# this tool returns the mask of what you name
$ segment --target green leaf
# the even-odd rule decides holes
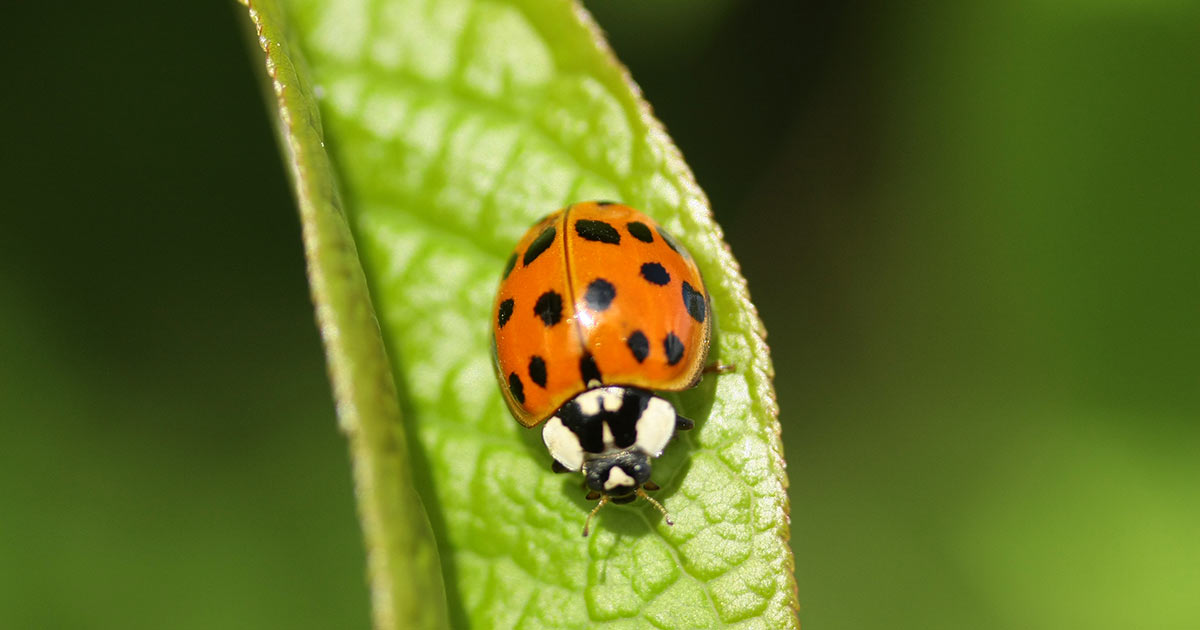
[[[294,0],[247,0],[263,46],[281,119],[281,133],[299,199],[314,295],[343,426],[349,433],[368,548],[377,627],[590,628],[797,627],[793,563],[787,543],[787,496],[771,367],[761,325],[736,265],[688,168],[581,6],[568,0]],[[604,508],[587,539],[579,534],[588,509],[578,476],[553,475],[538,431],[522,429],[505,410],[490,364],[490,309],[499,276],[512,245],[534,220],[575,200],[618,199],[650,214],[687,244],[704,273],[718,321],[712,357],[737,368],[673,399],[683,414],[698,420],[696,430],[678,437],[655,466],[660,498],[677,523],[672,528],[645,502]],[[450,622],[442,614],[430,538],[409,485],[412,476],[428,509],[445,584]],[[388,358],[381,351],[373,312],[381,327]]]

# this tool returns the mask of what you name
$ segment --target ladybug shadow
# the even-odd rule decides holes
[[[707,374],[696,386],[683,392],[658,392],[658,395],[669,401],[680,415],[693,420],[694,426],[691,430],[677,431],[661,456],[652,460],[651,480],[658,486],[657,490],[647,491],[648,496],[665,505],[679,490],[692,465],[692,454],[698,448],[697,435],[702,432],[714,406],[718,374]],[[639,498],[626,504],[616,504],[611,501],[597,513],[591,524],[592,531],[602,528],[618,535],[636,537],[647,534],[647,524],[652,529],[664,520],[664,515],[647,501]],[[580,508],[580,529],[589,513],[597,505],[597,501],[585,498],[589,491],[581,474],[577,472],[553,473],[553,462],[542,439],[541,426],[520,433],[521,441],[533,459],[543,465],[546,473],[560,477],[562,493]]]

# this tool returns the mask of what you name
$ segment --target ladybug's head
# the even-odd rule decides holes
[[[627,504],[639,497],[643,498],[653,505],[663,514],[665,522],[669,525],[674,525],[664,506],[647,494],[645,490],[656,490],[660,488],[650,480],[651,467],[647,455],[635,449],[631,449],[591,459],[582,466],[587,486],[591,490],[586,497],[590,500],[600,499],[588,516],[583,531],[583,537],[588,535],[591,520],[606,503]]]
[[[627,503],[633,501],[636,491],[651,478],[651,467],[648,456],[639,450],[631,449],[599,457],[586,462],[583,467],[587,486],[591,491],[606,495],[616,503]]]

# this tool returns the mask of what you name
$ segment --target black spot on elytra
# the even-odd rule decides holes
[[[682,285],[682,296],[685,307],[693,319],[699,323],[703,323],[706,315],[706,301],[704,295],[694,289],[688,282],[684,281]]]
[[[563,304],[561,295],[551,289],[542,294],[535,303],[533,310],[535,315],[541,319],[547,327],[551,327],[561,321]]]
[[[596,202],[597,205],[603,207],[612,205],[616,205],[617,202],[610,201],[606,200],[601,200]]]
[[[511,317],[514,307],[514,300],[511,298],[505,300],[499,304],[497,321],[499,328],[503,328]]]
[[[674,239],[660,227],[656,227],[656,230],[670,248],[681,255],[686,256],[686,254],[680,247]]]
[[[589,352],[585,352],[580,359],[580,370],[583,382],[587,386],[594,381],[602,382],[601,374],[595,362],[593,357]]]
[[[582,219],[575,222],[575,228],[578,235],[585,240],[614,244],[619,244],[620,240],[620,235],[615,228],[606,222]]]
[[[527,266],[540,256],[553,243],[556,233],[555,226],[551,225],[545,228],[534,240],[529,246],[524,255],[523,260],[523,265]]]
[[[601,312],[609,308],[615,296],[616,291],[614,286],[606,280],[602,278],[597,278],[589,284],[585,294],[585,300],[590,310],[597,312]]]
[[[643,332],[639,330],[631,334],[628,338],[626,343],[638,363],[642,363],[649,354],[649,341]]]
[[[523,388],[523,384],[518,374],[514,372],[508,376],[509,389],[514,399],[519,403],[524,404],[525,398]]]
[[[653,243],[653,235],[650,229],[643,223],[636,221],[632,221],[627,224],[627,230],[633,237],[640,241],[647,243]]]
[[[654,262],[644,263],[641,267],[641,274],[644,279],[653,284],[660,286],[666,286],[670,281],[670,275],[661,264]]]
[[[672,366],[676,364],[682,359],[684,352],[684,347],[682,341],[673,333],[668,333],[662,342],[667,359],[667,364]]]
[[[506,279],[514,268],[516,263],[517,257],[517,253],[513,252],[506,264],[503,274],[503,278]]]
[[[542,388],[546,387],[547,377],[547,371],[545,362],[543,358],[537,355],[533,355],[530,359],[528,367],[528,372],[532,381]]]

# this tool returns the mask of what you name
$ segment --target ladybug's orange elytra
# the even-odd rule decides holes
[[[622,204],[578,203],[549,216],[533,226],[517,245],[496,296],[493,324],[497,365],[506,401],[517,420],[529,428],[542,422],[572,397],[598,384],[627,385],[662,391],[681,391],[697,382],[706,360],[711,332],[707,294],[697,266],[685,249],[643,213]]]

